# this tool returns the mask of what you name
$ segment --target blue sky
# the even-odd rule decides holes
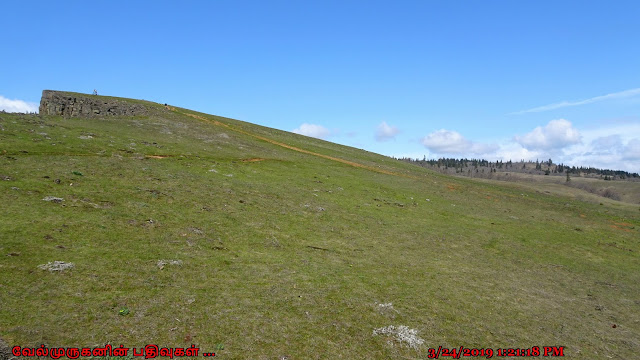
[[[0,107],[10,111],[32,110],[44,88],[90,93],[95,87],[100,94],[145,99],[296,132],[392,156],[485,158],[489,160],[552,159],[567,164],[640,171],[640,1],[283,1],[20,1],[3,2],[3,32],[0,62]]]

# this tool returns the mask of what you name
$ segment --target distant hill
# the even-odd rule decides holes
[[[562,164],[556,164],[551,159],[542,162],[538,161],[526,161],[522,160],[517,162],[509,161],[503,162],[502,160],[493,162],[483,159],[450,158],[428,159],[422,159],[400,158],[400,160],[416,164],[425,167],[436,169],[440,172],[449,173],[449,169],[455,170],[454,174],[458,174],[471,177],[476,176],[481,177],[492,172],[505,172],[552,176],[566,176],[566,174],[582,177],[597,178],[605,180],[621,180],[640,181],[640,175],[637,173],[632,173],[620,170],[600,169],[592,167],[583,167],[569,166]]]
[[[128,99],[52,91],[42,98],[41,115],[0,113],[0,336],[9,347],[122,347],[140,349],[149,343],[168,348],[196,348],[224,359],[423,359],[444,349],[477,348],[496,357],[514,353],[498,349],[514,348],[544,353],[545,347],[560,346],[569,358],[635,358],[640,342],[640,261],[640,212],[638,206],[608,199],[592,202],[555,190],[547,192],[525,184],[456,177],[369,152],[279,130],[163,104]]]
[[[640,175],[620,170],[599,169],[591,167],[584,167],[568,166],[561,164],[556,164],[550,159],[544,162],[523,161],[515,162],[510,161],[504,162],[500,161],[492,162],[482,159],[459,159],[451,158],[429,159],[417,159],[403,158],[399,160],[421,166],[445,174],[480,179],[488,179],[515,182],[536,183],[540,185],[549,184],[564,185],[571,188],[565,190],[570,193],[576,189],[602,197],[634,204],[640,204]]]

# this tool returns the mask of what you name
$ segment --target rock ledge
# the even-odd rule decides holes
[[[95,117],[118,116],[140,116],[148,115],[149,110],[146,106],[112,98],[94,95],[88,95],[49,90],[44,90],[42,94],[39,110],[40,115],[55,115],[67,117]]]

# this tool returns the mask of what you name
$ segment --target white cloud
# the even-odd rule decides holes
[[[422,139],[422,144],[430,150],[426,155],[429,158],[437,158],[445,155],[452,155],[456,157],[473,157],[482,158],[492,161],[500,160],[505,161],[519,161],[523,159],[529,161],[552,159],[556,163],[563,163],[570,166],[581,166],[626,171],[640,173],[640,123],[634,118],[631,122],[605,125],[601,127],[577,130],[568,120],[555,120],[542,127],[538,127],[529,133],[521,137],[505,138],[498,141],[498,145],[479,143],[468,140],[458,132],[444,129],[432,133]],[[419,154],[409,154],[413,158],[423,158]]]
[[[549,150],[560,149],[569,145],[576,144],[581,142],[581,137],[579,131],[568,121],[564,119],[551,120],[544,128],[539,126],[529,133],[523,136],[515,136],[514,140],[529,150]]]
[[[622,152],[622,156],[624,160],[639,161],[640,159],[640,139],[635,138],[635,139],[630,140],[624,148]]]
[[[469,141],[464,138],[459,132],[441,129],[440,130],[430,133],[421,140],[422,144],[431,151],[438,153],[450,153],[457,154],[465,152],[469,146]]]
[[[563,148],[561,154],[552,158],[571,166],[590,166],[598,168],[618,170],[623,170],[631,172],[640,172],[640,149],[638,149],[638,142],[640,138],[640,123],[635,119],[630,122],[610,124],[595,128],[580,130],[583,142]]]
[[[0,94],[0,111],[13,112],[25,113],[30,112],[38,112],[38,104],[27,102],[20,100],[11,100],[4,97]]]
[[[384,121],[379,125],[378,125],[375,137],[377,142],[378,141],[386,141],[392,139],[399,133],[399,129],[398,128],[394,126],[390,126],[385,122]]]
[[[600,96],[593,97],[588,99],[576,101],[563,101],[558,103],[546,105],[534,108],[511,113],[510,115],[515,115],[534,112],[540,112],[554,110],[559,108],[583,105],[614,99],[631,97],[640,95],[640,88],[636,88]]]
[[[494,144],[484,144],[470,141],[456,131],[442,129],[431,133],[424,137],[421,141],[422,144],[432,152],[442,154],[459,154],[480,155],[493,152],[498,149],[498,146]]]
[[[591,141],[591,146],[595,151],[601,150],[608,151],[614,148],[618,148],[622,142],[621,136],[617,134],[612,134],[614,135],[602,136],[597,138]]]
[[[295,133],[316,138],[323,139],[331,135],[331,131],[328,129],[320,125],[310,124],[304,123],[297,128],[292,131]]]
[[[546,155],[543,152],[535,150],[529,150],[523,147],[519,144],[512,141],[507,141],[502,143],[499,147],[493,154],[489,154],[485,159],[489,160],[516,161],[524,160],[527,161],[539,159],[544,159]]]

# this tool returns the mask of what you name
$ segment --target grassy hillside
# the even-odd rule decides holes
[[[224,359],[426,359],[429,347],[524,348],[563,345],[569,358],[635,358],[640,350],[640,212],[637,207],[592,203],[511,184],[483,182],[447,176],[372,153],[230,119],[152,104],[154,116],[134,118],[83,119],[0,114],[0,289],[0,337],[13,346],[114,346],[140,347],[151,342],[165,348],[195,345]],[[415,330],[413,343],[405,342],[382,328],[393,325]],[[75,267],[60,272],[43,270],[37,266],[56,261],[71,262]]]

